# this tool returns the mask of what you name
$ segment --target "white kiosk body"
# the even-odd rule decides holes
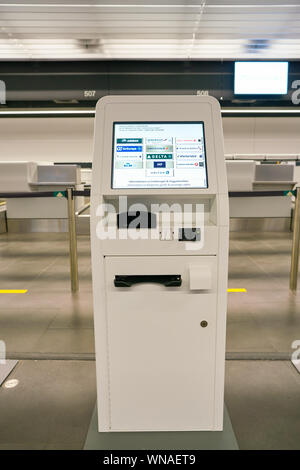
[[[95,135],[92,184],[91,225],[93,281],[99,432],[146,431],[177,431],[222,430],[223,416],[229,225],[227,181],[223,148],[223,135],[219,103],[214,98],[206,96],[110,96],[100,99],[96,108]],[[143,215],[132,207],[127,218],[124,196],[128,198],[127,205],[140,203],[151,216],[146,216],[137,228],[130,214]],[[182,208],[187,216],[186,232],[174,211],[171,222],[167,224],[167,204]],[[163,205],[153,216],[153,204]],[[202,214],[197,215],[196,204]]]

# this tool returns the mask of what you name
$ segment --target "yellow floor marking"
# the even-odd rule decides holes
[[[228,288],[227,291],[229,293],[247,293],[247,289],[243,288]]]
[[[7,290],[0,290],[0,294],[23,294],[28,292],[28,290],[27,289],[17,290],[9,290],[5,289]]]

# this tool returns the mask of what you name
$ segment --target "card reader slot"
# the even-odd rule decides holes
[[[135,284],[140,283],[157,283],[162,284],[167,287],[176,287],[181,286],[182,282],[181,275],[175,274],[177,275],[115,275],[114,283],[115,287],[130,287]]]

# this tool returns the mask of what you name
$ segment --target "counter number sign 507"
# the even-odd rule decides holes
[[[95,97],[96,93],[96,90],[84,90],[84,97],[86,98],[90,98]]]

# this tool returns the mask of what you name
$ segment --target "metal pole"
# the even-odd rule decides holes
[[[73,193],[73,188],[67,188],[68,212],[69,243],[70,263],[71,286],[71,290],[73,293],[77,292],[79,287],[78,274],[78,265],[77,248],[76,227],[75,204]]]
[[[5,225],[6,233],[8,233],[8,224],[7,211],[4,212],[5,221]]]
[[[298,273],[299,261],[300,235],[300,186],[296,190],[296,195],[294,211],[293,224],[293,232],[292,255],[291,260],[290,281],[290,287],[291,291],[296,292],[297,288]]]

